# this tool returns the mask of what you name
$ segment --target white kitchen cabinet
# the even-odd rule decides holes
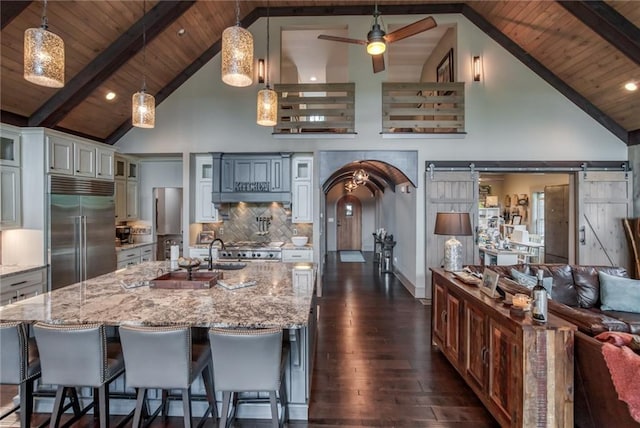
[[[299,248],[282,248],[282,262],[313,262],[313,247],[301,247]]]
[[[99,178],[109,180],[114,179],[114,152],[111,150],[106,150],[102,148],[96,148],[96,177]]]
[[[312,268],[308,267],[302,268],[296,268],[292,269],[292,281],[294,292],[299,291],[297,292],[307,293],[313,289],[314,283],[313,281],[314,275]]]
[[[28,298],[40,294],[44,292],[46,287],[46,267],[38,270],[6,277],[0,280],[0,305],[4,305]]]
[[[115,212],[115,222],[127,221],[126,215],[127,215],[126,207],[127,203],[127,193],[126,180],[120,179],[116,179],[114,182],[114,190]]]
[[[292,223],[311,223],[313,220],[313,176],[312,172],[313,162],[313,158],[306,156],[294,156],[292,160]]]
[[[155,245],[151,244],[149,245],[141,246],[140,249],[140,261],[141,263],[149,261],[154,261],[155,259],[155,255],[156,251],[155,249]]]
[[[136,220],[139,215],[139,207],[138,198],[139,194],[137,181],[131,181],[127,179],[126,186],[126,221]]]
[[[21,163],[21,149],[20,134],[18,129],[13,129],[3,124],[0,128],[0,165],[9,166],[20,167]]]
[[[0,166],[0,230],[20,228],[22,224],[21,176],[21,172],[20,167]]]
[[[81,177],[85,177],[92,178],[96,177],[96,147],[77,143],[73,143],[74,151],[74,166],[75,170],[74,175]]]
[[[136,265],[140,263],[141,255],[141,250],[139,246],[135,248],[127,249],[123,249],[117,252],[117,269],[121,269],[126,268],[130,266]]]
[[[73,140],[58,136],[47,136],[48,146],[48,158],[49,172],[59,174],[74,175],[74,149]]]
[[[213,163],[210,155],[196,156],[195,160],[196,168],[195,191],[195,222],[202,223],[219,222],[218,211],[212,202],[212,193]]]

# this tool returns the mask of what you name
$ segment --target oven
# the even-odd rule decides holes
[[[218,260],[231,260],[254,261],[273,261],[278,262],[282,260],[282,253],[281,248],[284,243],[282,242],[265,242],[244,241],[240,242],[235,242],[225,243],[225,248],[218,251]]]

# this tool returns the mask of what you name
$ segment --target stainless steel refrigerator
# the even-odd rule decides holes
[[[115,237],[115,215],[114,182],[66,177],[50,176],[48,239],[49,258],[51,277],[51,289],[56,289],[116,270]]]

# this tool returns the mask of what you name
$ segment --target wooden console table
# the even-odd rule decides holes
[[[500,424],[504,427],[573,427],[573,342],[576,326],[552,315],[546,325],[534,325],[529,313],[522,317],[512,315],[509,308],[496,299],[491,299],[480,291],[477,286],[464,284],[447,271],[432,268],[432,344],[438,347]]]

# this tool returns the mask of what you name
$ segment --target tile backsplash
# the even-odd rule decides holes
[[[203,231],[214,231],[215,235],[226,242],[239,241],[282,241],[289,242],[291,237],[295,235],[308,236],[310,244],[312,241],[313,227],[311,223],[300,223],[292,224],[291,219],[291,211],[284,208],[280,203],[245,203],[241,202],[236,204],[224,204],[222,210],[228,213],[228,217],[221,223],[211,223],[203,224]],[[259,219],[268,219],[268,222],[261,222]],[[269,224],[266,228],[265,223]]]

